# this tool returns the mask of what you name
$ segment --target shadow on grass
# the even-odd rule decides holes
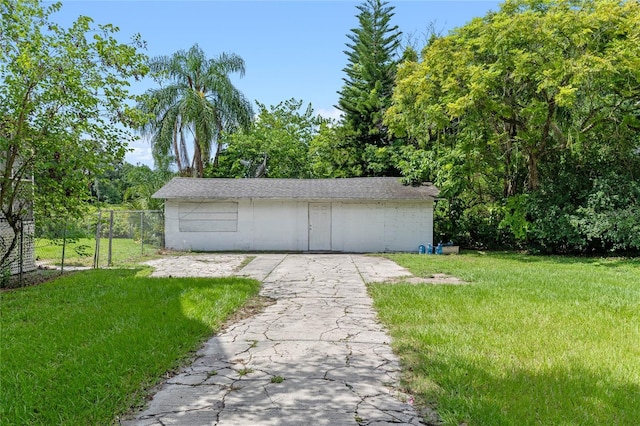
[[[149,278],[143,276],[145,269],[94,270],[63,276],[47,283],[2,294],[2,362],[0,366],[0,417],[9,424],[111,424],[116,413],[123,413],[143,402],[147,390],[169,371],[174,370],[188,359],[204,340],[212,335],[226,317],[260,286],[254,281],[238,278],[223,279]]]
[[[539,372],[524,370],[501,372],[472,363],[464,359],[449,356],[446,362],[429,359],[422,354],[414,353],[414,357],[419,358],[420,369],[412,370],[411,375],[421,375],[422,380],[435,381],[440,387],[436,395],[422,395],[427,401],[431,401],[439,414],[447,424],[507,425],[544,424],[583,425],[623,425],[640,424],[640,411],[637,406],[640,396],[640,383],[617,381],[603,372],[595,372],[580,366],[565,368],[558,367]]]

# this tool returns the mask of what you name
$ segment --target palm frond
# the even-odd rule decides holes
[[[212,59],[208,59],[202,49],[196,43],[188,51],[180,50],[169,56],[159,56],[152,59],[149,64],[152,71],[159,74],[167,80],[168,85],[147,91],[143,101],[140,105],[141,110],[154,117],[142,127],[141,132],[150,135],[154,152],[165,157],[173,154],[181,174],[185,174],[195,172],[197,176],[202,176],[205,163],[213,159],[215,165],[219,149],[218,140],[222,132],[250,126],[254,113],[251,104],[229,79],[229,73],[238,73],[243,77],[245,72],[245,63],[241,57],[232,53],[223,53]],[[188,143],[187,139],[191,140],[191,151]],[[190,161],[190,152],[194,153]]]

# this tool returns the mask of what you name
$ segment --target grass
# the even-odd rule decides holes
[[[124,238],[114,238],[112,241],[112,261],[114,266],[130,266],[145,259],[153,258],[157,248],[145,243],[143,255],[140,242],[132,239]],[[93,265],[95,250],[95,239],[91,238],[81,238],[71,242],[67,242],[65,249],[65,266],[82,266],[89,267]],[[36,239],[35,246],[35,253],[37,260],[41,261],[45,260],[57,266],[61,265],[62,253],[62,247],[61,242],[45,239]],[[100,238],[100,267],[107,266],[109,238]]]
[[[148,389],[158,382],[165,373],[178,368],[203,341],[214,333],[228,316],[259,290],[260,284],[254,280],[239,278],[204,279],[170,278],[149,278],[140,270],[93,270],[66,275],[42,285],[1,293],[0,424],[113,424],[118,416],[143,403]]]
[[[434,273],[447,273],[467,280],[469,285],[383,284],[370,285],[370,291],[381,320],[387,325],[393,338],[394,349],[403,363],[405,385],[415,396],[418,404],[435,409],[446,425],[623,425],[640,424],[640,261],[629,259],[591,259],[478,253],[455,256],[395,255],[388,256],[417,275],[426,277]]]

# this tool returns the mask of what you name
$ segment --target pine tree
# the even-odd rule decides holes
[[[391,143],[387,130],[382,121],[384,113],[390,105],[398,61],[395,57],[395,53],[400,44],[401,33],[396,26],[390,24],[394,8],[381,0],[367,0],[357,7],[360,12],[357,16],[360,26],[351,30],[347,36],[350,41],[345,52],[349,61],[344,71],[347,76],[342,90],[338,92],[340,96],[337,108],[344,112],[344,125],[354,132],[359,142],[360,148],[364,150],[367,145],[382,147]]]

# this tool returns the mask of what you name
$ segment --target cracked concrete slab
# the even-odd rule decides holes
[[[126,425],[347,425],[425,424],[411,404],[412,398],[399,390],[400,366],[389,345],[390,339],[377,319],[364,282],[382,281],[408,275],[407,271],[384,258],[355,255],[278,254],[274,255],[259,255],[241,270],[233,274],[253,277],[264,282],[261,294],[277,300],[260,314],[231,325],[203,345],[193,363],[165,382],[144,410],[121,422]]]
[[[174,256],[151,260],[143,263],[146,265],[152,266],[154,270],[151,276],[160,277],[223,277],[232,275],[239,269],[247,256],[240,254],[217,254],[213,256],[209,254],[195,254],[193,255]]]

